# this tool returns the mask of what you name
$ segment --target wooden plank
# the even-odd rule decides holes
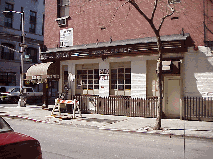
[[[146,99],[144,99],[143,103],[143,107],[144,109],[143,108],[144,117],[146,117]]]
[[[197,96],[196,98],[196,119],[198,116],[198,105],[197,107],[198,102],[197,101]]]
[[[198,103],[199,101],[198,108],[198,120],[200,120],[200,98],[199,96]]]

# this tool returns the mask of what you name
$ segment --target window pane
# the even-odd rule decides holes
[[[125,85],[125,89],[131,89],[131,85]]]
[[[88,85],[88,89],[90,90],[93,90],[93,85]]]
[[[88,79],[93,79],[93,75],[88,75]]]
[[[117,85],[111,85],[111,89],[117,89]]]
[[[82,74],[82,70],[77,70],[77,74]]]
[[[114,74],[112,73],[116,74],[117,73],[117,69],[111,69],[111,73]]]
[[[94,89],[99,89],[99,85],[94,85]]]
[[[87,75],[82,75],[82,79],[87,79]]]
[[[82,74],[87,74],[87,70],[82,70]]]
[[[118,74],[118,79],[124,79],[124,74]]]
[[[99,80],[94,80],[94,84],[99,84]]]
[[[94,69],[94,74],[99,74],[99,69]]]
[[[122,79],[118,79],[118,84],[124,84],[124,80]]]
[[[124,68],[118,68],[118,73],[124,73]]]
[[[88,70],[88,74],[93,74],[93,70]]]
[[[131,68],[125,68],[125,73],[131,73]]]
[[[88,84],[93,84],[93,80],[88,80]]]
[[[111,74],[111,79],[117,79],[117,74]]]
[[[99,79],[99,75],[94,75],[94,79]]]
[[[131,74],[125,74],[125,79],[131,79]]]
[[[130,79],[126,79],[125,82],[125,84],[131,84],[131,80]]]
[[[64,14],[66,15],[64,16],[69,16],[69,6],[65,6],[64,10],[65,9],[65,11],[64,11],[65,13]]]
[[[124,85],[118,85],[118,90],[124,90]]]
[[[83,89],[87,89],[87,85],[83,85]]]
[[[111,84],[117,84],[117,80],[111,80]]]
[[[82,80],[82,84],[87,84],[87,80]]]

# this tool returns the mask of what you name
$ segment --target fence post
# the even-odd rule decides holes
[[[203,110],[203,103],[204,105],[203,96],[202,98],[202,105],[201,109],[202,107],[201,112],[202,110],[201,115],[202,113],[201,117],[203,117],[203,113],[204,115]]]
[[[196,99],[196,118],[198,118],[198,114],[197,116],[198,112],[198,110],[197,106],[198,108],[197,103],[197,96]]]
[[[145,98],[143,102],[144,104],[144,117],[146,117],[146,102],[147,98]]]
[[[200,96],[198,100],[199,101],[198,110],[198,120],[200,120]]]

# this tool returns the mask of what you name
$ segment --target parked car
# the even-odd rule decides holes
[[[3,101],[9,101],[13,103],[18,103],[20,96],[20,88],[14,88],[9,92],[5,93],[1,93],[5,95],[5,98],[4,96]],[[33,88],[31,87],[23,87],[23,93],[24,97],[28,100],[29,99],[37,99],[42,98],[43,94],[43,92],[34,92]]]
[[[3,159],[42,159],[42,155],[41,148],[39,141],[31,137],[14,131],[6,121],[1,117],[0,118],[0,158]]]
[[[7,94],[9,94],[14,88],[19,89],[20,89],[20,86],[0,86],[0,102],[8,101],[7,100]]]

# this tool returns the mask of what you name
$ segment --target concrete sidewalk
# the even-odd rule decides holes
[[[210,138],[213,139],[213,122],[197,121],[187,121],[176,119],[162,119],[162,130],[153,130],[156,120],[156,118],[131,117],[123,116],[106,115],[96,114],[82,114],[82,118],[80,118],[79,114],[76,114],[76,119],[69,119],[73,114],[63,113],[61,114],[68,118],[67,120],[63,120],[60,118],[56,118],[51,115],[51,111],[45,110],[40,106],[32,105],[28,105],[25,107],[8,107],[0,106],[0,116],[9,117],[14,117],[32,120],[36,122],[54,124],[72,125],[76,126],[87,127],[91,127],[96,128],[101,130],[122,131],[128,132],[143,133],[154,134],[167,135],[184,136],[184,124],[185,126],[185,136],[190,137]]]

